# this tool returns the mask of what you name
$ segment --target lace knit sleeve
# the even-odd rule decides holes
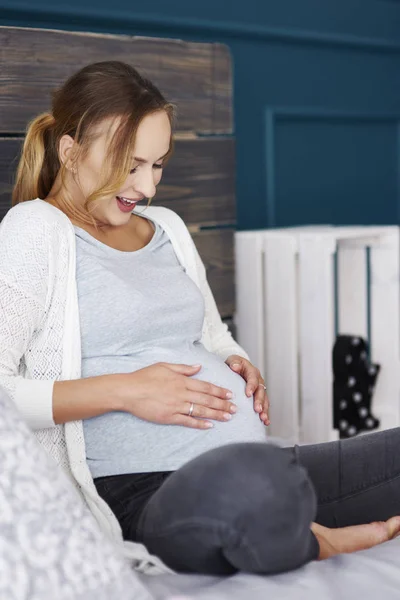
[[[226,324],[222,320],[220,315],[213,295],[207,280],[206,270],[199,254],[193,242],[192,241],[195,255],[196,267],[198,275],[201,289],[205,302],[205,321],[211,341],[213,352],[225,360],[232,354],[236,354],[248,359],[250,359],[242,347],[234,340]]]
[[[39,379],[26,379],[20,374],[24,356],[37,329],[44,315],[48,290],[49,256],[48,245],[46,233],[47,223],[38,221],[32,222],[29,218],[29,211],[18,205],[7,213],[0,226],[0,384],[9,394],[31,427],[35,429],[54,425],[52,414],[52,394],[53,382]]]

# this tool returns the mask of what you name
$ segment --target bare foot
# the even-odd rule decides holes
[[[320,550],[318,559],[322,560],[341,553],[349,553],[370,548],[389,540],[400,534],[400,516],[396,516],[385,522],[375,522],[368,524],[332,529],[313,523],[311,529],[319,542]]]

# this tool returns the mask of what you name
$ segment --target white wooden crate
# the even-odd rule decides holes
[[[335,320],[338,333],[371,336],[371,359],[382,365],[373,401],[374,414],[380,419],[382,429],[400,425],[400,268],[399,229],[395,227],[337,227],[323,226],[246,232],[237,232],[235,236],[237,310],[235,318],[239,341],[265,376],[271,401],[271,434],[283,438],[289,443],[313,443],[338,438],[333,427],[332,392],[332,350],[335,338]],[[367,247],[370,259],[367,265]],[[335,259],[337,278],[335,282]]]

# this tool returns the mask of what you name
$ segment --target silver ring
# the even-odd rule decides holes
[[[192,417],[193,412],[194,408],[194,403],[192,402],[189,409],[188,416],[191,417]]]
[[[266,389],[266,387],[263,383],[259,383],[258,386],[262,386],[266,392],[267,387]]]

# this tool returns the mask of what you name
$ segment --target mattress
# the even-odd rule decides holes
[[[142,581],[155,600],[323,600],[400,600],[400,537],[368,550],[350,554],[336,556],[324,561],[311,563],[293,572],[274,576],[263,576],[239,573],[229,577],[214,577],[195,575],[166,575],[154,577],[140,575]]]

